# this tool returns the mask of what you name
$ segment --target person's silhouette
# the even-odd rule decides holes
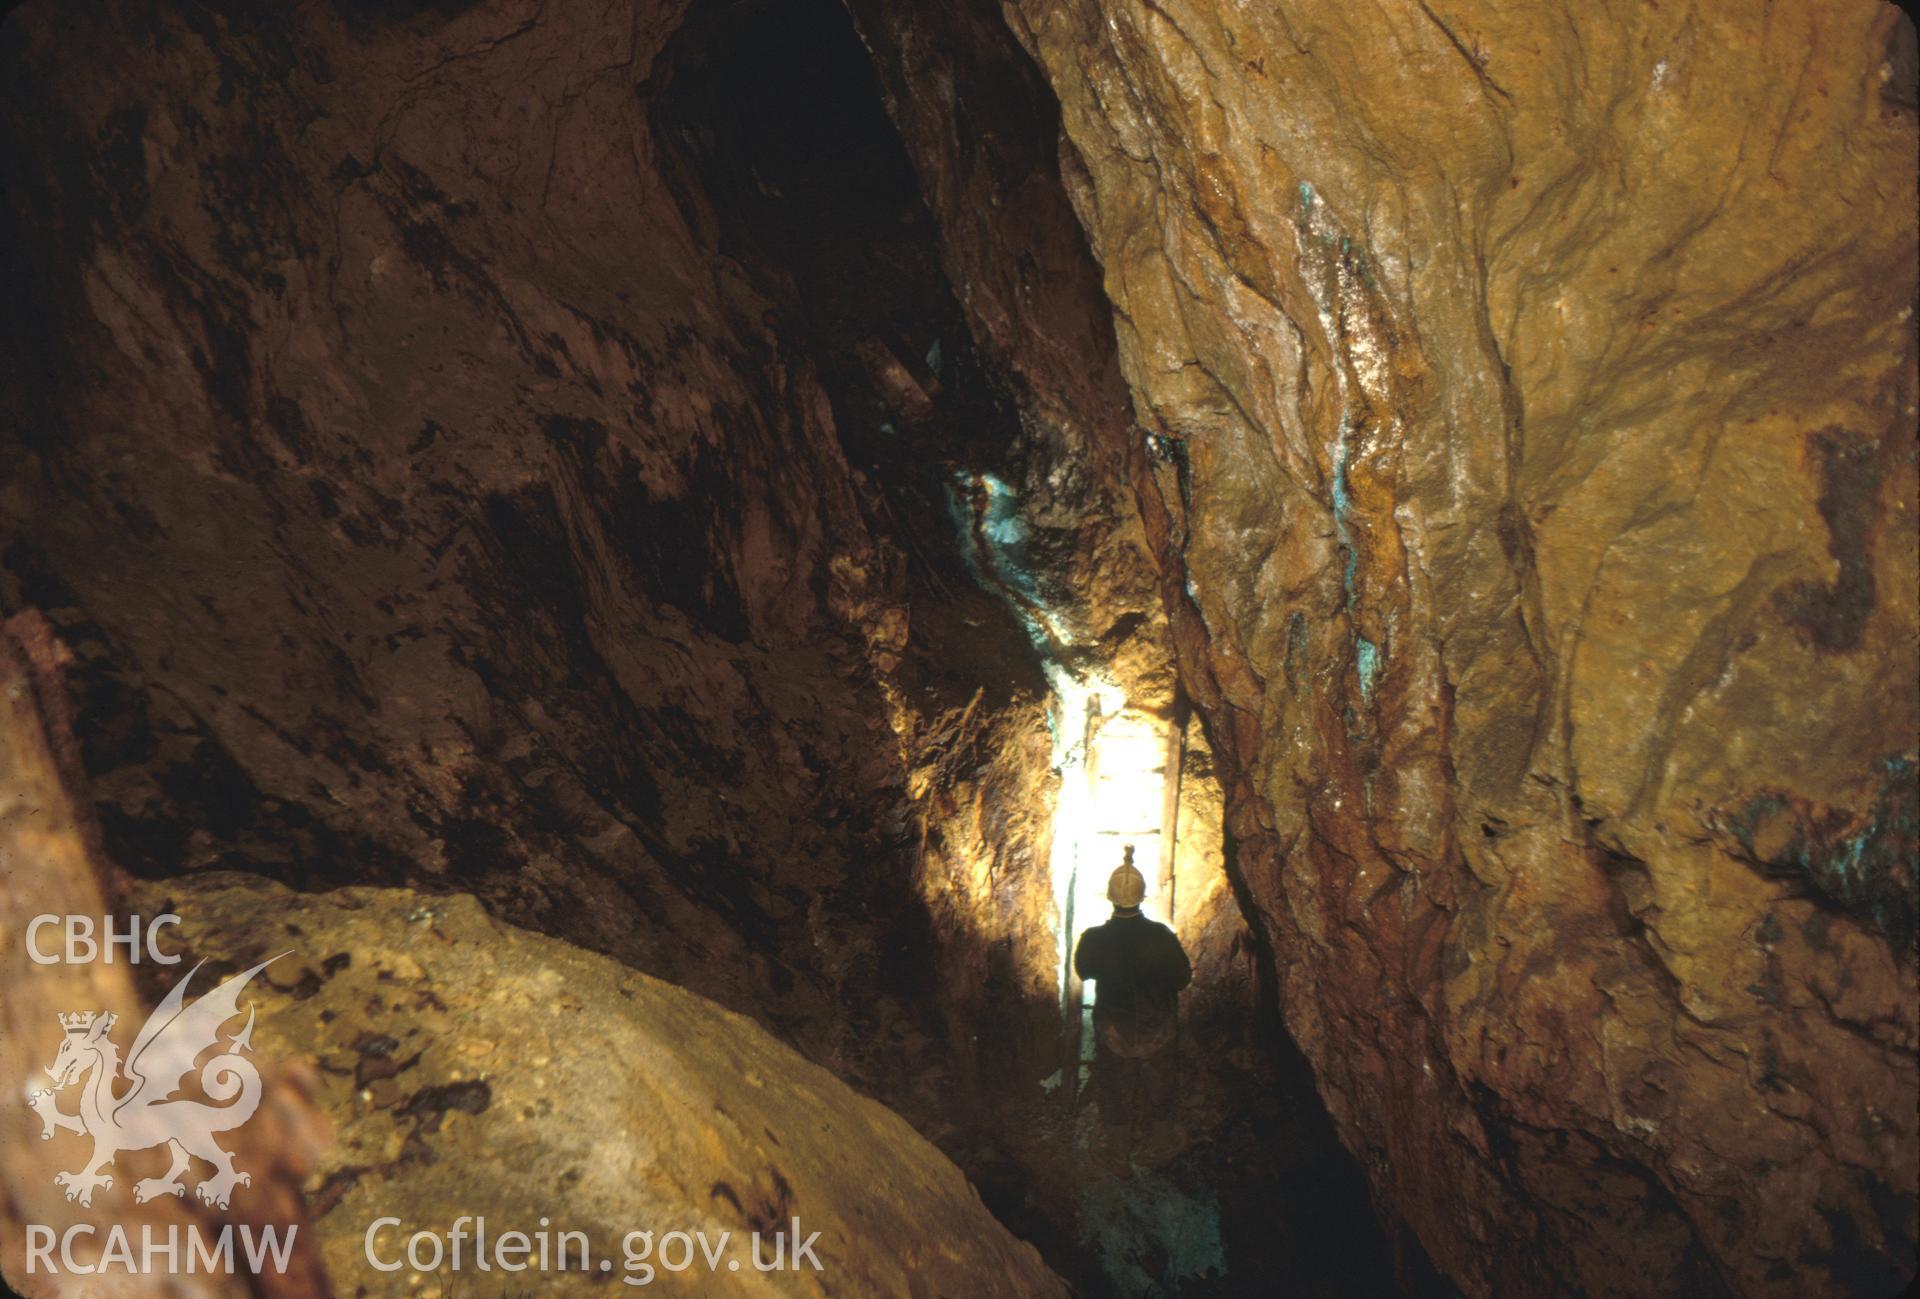
[[[1097,983],[1093,1015],[1096,1043],[1092,1074],[1095,1095],[1103,1124],[1133,1126],[1169,1108],[1173,1100],[1173,1057],[1178,993],[1191,982],[1191,964],[1172,929],[1141,914],[1145,880],[1133,863],[1133,847],[1126,847],[1122,865],[1111,874],[1106,895],[1115,908],[1111,919],[1084,932],[1074,956],[1077,976]]]

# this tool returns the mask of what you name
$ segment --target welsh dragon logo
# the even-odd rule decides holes
[[[250,1119],[259,1105],[262,1083],[255,1065],[242,1054],[250,1051],[254,1009],[249,1002],[245,1027],[222,1042],[222,1029],[238,1015],[241,990],[277,956],[236,975],[186,1006],[183,997],[199,965],[180,980],[142,1026],[122,1066],[118,1048],[109,1036],[117,1017],[90,1011],[58,1016],[66,1035],[48,1072],[55,1088],[33,1091],[27,1102],[44,1123],[43,1141],[62,1129],[94,1138],[93,1156],[80,1171],[56,1174],[55,1184],[65,1190],[66,1198],[90,1207],[93,1191],[112,1187],[111,1165],[119,1152],[168,1146],[172,1164],[163,1177],[141,1179],[132,1188],[139,1204],[163,1194],[184,1196],[183,1176],[196,1156],[216,1171],[196,1185],[196,1195],[210,1206],[227,1209],[235,1185],[251,1185],[250,1174],[235,1169],[232,1155],[215,1142],[215,1134],[237,1129]],[[213,1103],[177,1096],[202,1055],[215,1048],[225,1047],[198,1069],[199,1090]],[[77,1112],[58,1110],[55,1093],[79,1083],[82,1088]]]

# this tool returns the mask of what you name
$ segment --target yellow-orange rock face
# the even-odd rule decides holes
[[[445,1235],[463,1215],[484,1219],[494,1233],[540,1227],[578,1232],[571,1263],[520,1272],[509,1294],[595,1294],[600,1258],[625,1290],[697,1296],[896,1296],[920,1291],[1027,1299],[1067,1293],[1034,1252],[995,1222],[958,1169],[898,1117],[784,1046],[743,1016],[587,951],[492,920],[470,895],[353,888],[302,897],[257,876],[210,872],[139,885],[133,898],[147,913],[177,907],[184,949],[195,959],[253,962],[289,950],[258,984],[258,1048],[265,1059],[311,1059],[320,1080],[316,1100],[338,1130],[306,1187],[333,1295],[417,1295],[422,1279],[399,1263],[414,1231]],[[660,1248],[669,1232],[703,1233],[707,1252],[688,1264]],[[800,1224],[775,1271],[773,1234]],[[792,1251],[817,1231],[810,1254]]]
[[[1060,95],[1068,184],[1104,272],[1138,418],[1166,451],[1157,494],[1205,639],[1184,639],[1183,671],[1214,726],[1240,862],[1282,961],[1285,1008],[1348,1142],[1438,1262],[1474,1294],[1876,1291],[1912,1271],[1915,1198],[1914,749],[1915,745],[1914,112],[1912,32],[1887,5],[1682,3],[1572,12],[1460,2],[1358,5],[1015,1],[1007,14]]]

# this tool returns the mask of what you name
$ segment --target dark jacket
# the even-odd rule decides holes
[[[1139,1024],[1173,1018],[1176,994],[1191,982],[1191,965],[1175,934],[1166,926],[1136,913],[1122,914],[1084,932],[1075,954],[1075,971],[1082,980],[1097,980],[1094,1019]]]

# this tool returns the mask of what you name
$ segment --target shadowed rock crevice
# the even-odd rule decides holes
[[[1130,698],[1188,723],[1166,667],[1165,621],[1133,513],[1123,395],[1092,264],[1053,167],[1054,106],[1037,72],[1005,27],[983,15],[928,16],[821,4],[696,6],[662,56],[653,121],[679,201],[802,334],[834,408],[837,433],[869,495],[869,525],[901,539],[913,623],[895,677],[908,700],[965,710],[959,735],[930,737],[929,856],[956,857],[949,790],[971,763],[1006,747],[994,715],[1012,688],[1040,692],[1032,655],[1056,671],[1110,671]],[[1074,1127],[1038,1086],[1059,1059],[1040,1022],[1018,1023],[999,1003],[1019,977],[1017,947],[991,947],[979,998],[954,1006],[947,1023],[977,1042],[978,1090],[946,1094],[938,1113],[906,1110],[979,1180],[988,1203],[1074,1281],[1095,1293],[1234,1292],[1284,1272],[1301,1293],[1376,1293],[1395,1284],[1363,1190],[1314,1095],[1312,1077],[1275,1016],[1269,969],[1210,858],[1205,891],[1219,890],[1200,958],[1205,989],[1193,999],[1183,1154],[1157,1171],[1166,1181],[1115,1179],[1090,1163]],[[910,85],[950,86],[953,134],[919,136]],[[1195,733],[1189,769],[1200,817],[1218,817],[1207,743]],[[1417,1246],[1404,1241],[1401,1274],[1414,1286],[1432,1284]],[[977,981],[982,968],[948,964],[922,981]],[[910,48],[890,47],[893,21],[915,24]],[[1217,1259],[1180,1238],[1219,1236]],[[946,65],[914,64],[931,51]],[[940,950],[937,931],[918,950]]]

